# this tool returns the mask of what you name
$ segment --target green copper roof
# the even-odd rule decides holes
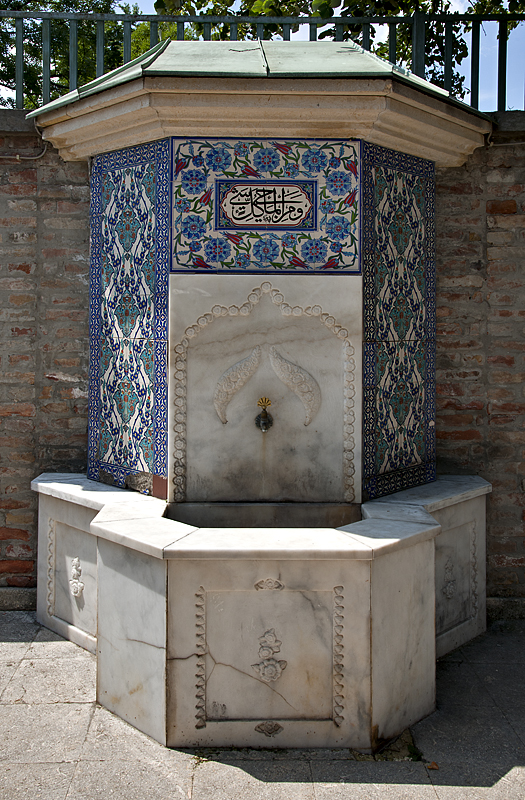
[[[448,92],[364,50],[355,43],[282,41],[177,41],[165,40],[138,58],[30,113],[27,117],[36,117],[44,113],[73,103],[83,98],[140,78],[165,76],[182,77],[296,78],[393,78],[420,90],[471,110],[470,108],[450,97]]]

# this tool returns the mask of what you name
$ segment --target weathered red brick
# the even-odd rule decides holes
[[[503,200],[491,200],[487,201],[486,206],[487,213],[492,214],[500,214],[504,215],[511,214],[515,214],[517,210],[516,199],[505,199]]]
[[[28,531],[18,528],[0,527],[0,540],[17,540],[28,541],[30,538],[30,534]]]

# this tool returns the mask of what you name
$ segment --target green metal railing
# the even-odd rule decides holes
[[[334,41],[343,41],[346,30],[360,28],[362,48],[371,50],[371,26],[388,25],[388,53],[390,62],[396,64],[398,25],[410,25],[412,29],[411,69],[414,74],[425,78],[425,43],[428,26],[441,23],[444,31],[444,59],[443,70],[444,88],[451,92],[454,65],[453,54],[453,41],[459,23],[464,32],[470,30],[470,106],[479,109],[480,79],[480,31],[484,22],[498,22],[497,110],[505,110],[507,93],[507,48],[509,25],[525,20],[525,14],[493,14],[483,15],[461,14],[426,14],[418,12],[406,17],[333,17],[327,20],[316,17],[297,17],[181,16],[110,14],[85,14],[81,13],[0,11],[0,20],[10,20],[15,30],[15,44],[16,78],[15,98],[16,108],[24,109],[24,21],[41,19],[42,72],[42,101],[49,102],[51,95],[51,43],[50,26],[53,20],[66,21],[69,29],[69,91],[76,89],[78,80],[78,24],[85,21],[96,24],[96,77],[104,74],[105,26],[108,22],[122,24],[122,51],[124,64],[131,60],[133,25],[148,23],[150,47],[159,41],[159,23],[176,24],[177,40],[184,39],[186,26],[198,25],[204,40],[210,40],[216,26],[227,26],[230,40],[237,41],[239,25],[249,25],[259,39],[263,39],[270,26],[279,26],[284,40],[289,40],[291,31],[298,26],[309,26],[309,41],[316,41],[320,27],[329,26],[335,31]]]

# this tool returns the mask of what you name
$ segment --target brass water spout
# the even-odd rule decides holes
[[[266,433],[273,424],[273,419],[271,415],[267,412],[267,407],[271,405],[271,400],[265,397],[261,397],[258,401],[257,405],[262,409],[261,413],[256,417],[255,422],[256,426],[260,429],[262,433]]]

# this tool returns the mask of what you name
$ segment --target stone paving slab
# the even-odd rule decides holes
[[[168,750],[95,703],[95,661],[92,655],[36,624],[33,615],[25,612],[0,612],[0,800],[227,800],[396,800],[525,800],[525,622],[496,622],[487,633],[438,662],[438,710],[406,732],[382,753],[371,757],[348,749],[290,750],[210,749]]]

